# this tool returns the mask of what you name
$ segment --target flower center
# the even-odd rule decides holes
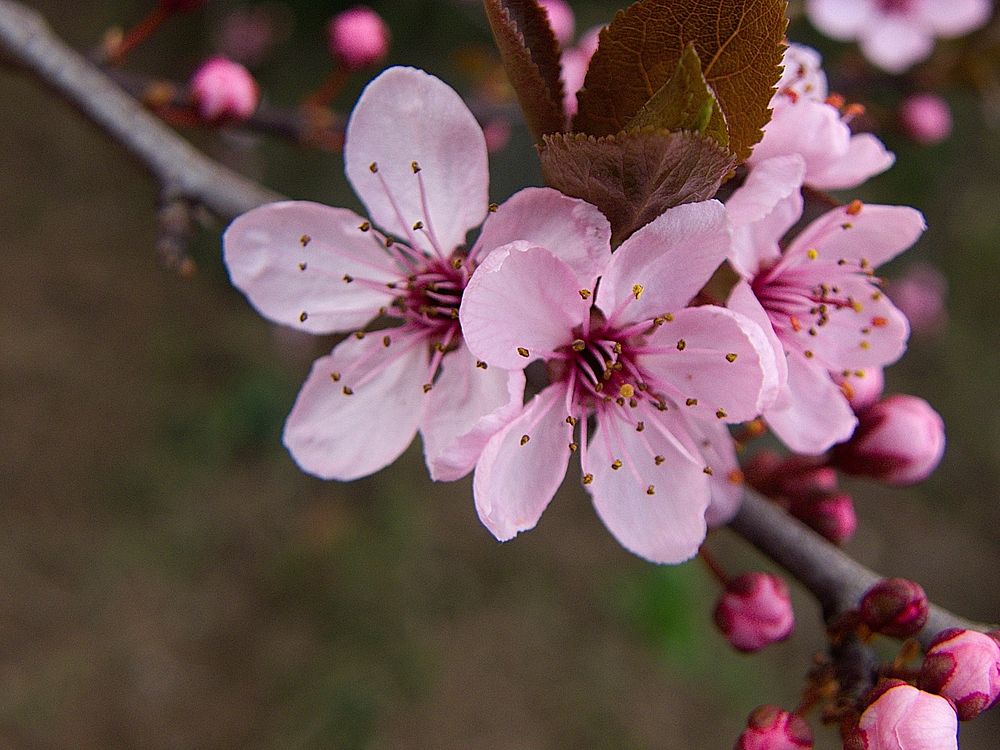
[[[879,0],[878,6],[881,11],[888,15],[901,15],[910,11],[912,6],[912,0]]]
[[[449,261],[431,258],[423,269],[406,277],[403,293],[396,297],[393,304],[405,322],[432,338],[444,335],[458,326],[459,309],[464,289],[470,275],[462,255],[455,253]]]

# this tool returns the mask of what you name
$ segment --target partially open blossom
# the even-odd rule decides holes
[[[1000,644],[988,635],[975,631],[954,628],[939,633],[928,650],[922,666],[918,683],[922,689],[944,696],[955,704],[960,720],[970,720],[995,704],[1000,696]]]
[[[878,696],[862,714],[854,737],[844,746],[854,750],[958,750],[958,718],[950,702],[941,696],[922,691],[900,680],[888,680],[876,689]]]
[[[207,122],[242,121],[251,117],[256,110],[259,102],[259,90],[256,82],[252,75],[244,66],[221,57],[213,57],[206,61],[195,73],[190,82],[191,96],[201,118]]]
[[[324,478],[348,480],[371,474],[395,460],[420,431],[427,463],[435,479],[455,479],[470,471],[488,437],[523,406],[524,373],[506,372],[475,358],[463,344],[457,313],[472,270],[496,247],[520,240],[534,245],[563,240],[578,254],[607,253],[611,227],[596,208],[550,189],[526,188],[489,214],[487,152],[483,133],[459,95],[441,81],[413,68],[390,68],[368,85],[350,117],[344,151],[347,177],[368,210],[371,221],[348,210],[300,201],[265,205],[238,218],[225,233],[225,260],[233,282],[263,315],[276,322],[315,334],[355,332],[315,363],[285,425],[283,440],[301,469]],[[473,248],[465,250],[466,233],[490,216]],[[389,326],[370,330],[377,320]]]
[[[888,286],[894,300],[902,312],[906,315],[915,334],[930,335],[941,332],[947,324],[948,316],[945,302],[948,286],[946,278],[936,267],[927,263],[917,263],[907,268],[901,276],[890,281]]]
[[[365,6],[357,6],[337,14],[331,19],[327,28],[327,38],[330,54],[348,70],[354,71],[373,66],[382,61],[388,53],[390,42],[390,33],[388,27],[378,13]]]
[[[899,578],[888,578],[879,582],[866,592],[859,605],[859,610],[862,621],[874,632],[897,638],[908,638],[919,632],[926,623],[929,611],[929,604],[926,594],[920,585],[910,580]]]
[[[795,621],[788,588],[784,581],[776,575],[760,572],[744,574],[731,580],[717,603],[714,616],[716,624],[733,647],[744,652],[755,652],[773,643],[786,639],[794,629]]]
[[[852,497],[848,494],[841,492],[835,492],[830,494],[803,500],[793,500],[789,509],[790,513],[834,544],[843,544],[853,536],[857,528],[857,518]]]
[[[899,486],[914,484],[927,478],[936,468],[942,458],[945,447],[944,425],[941,416],[925,401],[915,396],[895,394],[865,409],[859,415],[859,426],[852,438],[834,449],[833,458],[839,468],[848,473],[861,475]]]
[[[572,9],[565,0],[538,0],[539,5],[543,7],[547,13],[550,26],[556,38],[563,47],[568,44],[574,39],[575,23],[575,17]]]
[[[899,118],[905,132],[916,142],[926,145],[932,145],[945,139],[951,134],[952,126],[951,110],[946,101],[937,94],[913,94],[901,103],[899,110]]]
[[[685,307],[721,263],[730,239],[724,207],[714,200],[673,207],[628,238],[612,256],[608,242],[575,261],[566,251],[575,245],[567,236],[553,237],[553,244],[515,243],[495,251],[477,268],[463,299],[460,317],[466,341],[473,354],[491,366],[519,370],[538,358],[547,365],[551,382],[490,440],[476,467],[474,489],[480,519],[500,541],[534,527],[565,476],[571,454],[579,453],[584,482],[605,525],[627,549],[654,562],[673,563],[692,557],[705,537],[707,523],[719,523],[735,514],[741,494],[741,476],[726,424],[754,418],[776,389],[776,372],[768,343],[759,327],[743,316],[717,306]],[[588,417],[595,415],[594,435],[588,435]]]
[[[797,154],[803,159],[805,166],[803,181],[806,185],[823,190],[855,188],[869,178],[886,170],[894,163],[894,155],[888,151],[877,137],[869,133],[852,134],[849,124],[852,115],[850,107],[842,114],[837,103],[831,102],[819,54],[811,48],[791,43],[783,56],[784,70],[771,102],[772,118],[765,127],[763,139],[756,146],[747,163],[752,169],[773,157]]]
[[[810,21],[823,33],[832,38],[845,41],[857,39],[863,53],[873,63],[891,73],[900,73],[931,55],[936,37],[954,37],[963,35],[983,25],[989,17],[992,6],[990,0],[807,0],[805,8]]]
[[[806,721],[797,715],[771,705],[763,705],[754,710],[748,718],[747,727],[737,741],[734,750],[810,750],[813,746],[813,736],[811,728]]]
[[[844,392],[831,377],[831,373],[857,373],[891,364],[904,353],[910,328],[905,318],[882,291],[874,270],[913,244],[926,227],[920,212],[903,206],[866,205],[858,201],[828,211],[799,232],[782,251],[779,241],[801,216],[803,204],[799,188],[805,171],[801,158],[797,155],[772,158],[757,165],[726,203],[734,229],[730,263],[742,277],[730,294],[728,306],[761,324],[772,343],[776,365],[783,385],[774,404],[763,412],[768,425],[787,446],[798,453],[816,455],[851,436],[857,422]]]

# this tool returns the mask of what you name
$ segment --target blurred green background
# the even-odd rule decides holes
[[[658,569],[627,553],[604,531],[580,489],[568,482],[536,530],[502,546],[477,522],[468,481],[441,486],[427,480],[418,446],[377,476],[350,484],[324,483],[299,473],[280,445],[280,427],[312,360],[332,345],[262,321],[229,285],[219,255],[220,225],[199,232],[192,249],[201,272],[188,281],[158,268],[154,256],[156,187],[139,167],[70,109],[13,70],[0,72],[0,436],[0,746],[7,748],[602,748],[729,749],[753,706],[766,702],[794,706],[811,656],[824,646],[815,603],[796,589],[799,629],[792,639],[753,658],[733,654],[709,622],[716,587],[699,565]],[[997,409],[1000,354],[998,271],[1000,148],[979,96],[951,89],[957,131],[949,142],[925,149],[910,144],[890,126],[901,89],[883,85],[863,92],[899,164],[858,193],[869,200],[912,204],[925,212],[931,227],[919,245],[888,269],[891,278],[919,259],[939,266],[948,279],[950,322],[938,335],[915,337],[908,357],[888,374],[890,387],[927,398],[946,418],[950,445],[940,471],[921,487],[902,491],[851,482],[863,525],[849,549],[879,571],[920,580],[935,601],[982,620],[1000,618],[1000,413]],[[469,82],[453,51],[490,42],[476,2],[399,0],[371,3],[388,19],[395,38],[391,61],[419,65],[461,88]],[[344,181],[340,155],[300,149],[275,139],[235,137],[202,131],[186,133],[207,151],[289,195],[361,209]],[[328,69],[321,25],[346,4],[301,0],[274,5],[291,22],[290,33],[258,75],[267,101],[289,107],[322,81]],[[175,20],[127,63],[130,69],[183,80],[212,48],[221,19],[244,4],[216,0],[204,11]],[[106,28],[137,21],[148,1],[32,2],[77,49],[93,48]],[[493,156],[493,201],[539,181],[528,138],[518,124],[509,147]],[[1000,720],[996,712],[962,727],[962,750],[998,748]],[[766,564],[738,538],[723,530],[709,544],[735,570]],[[789,32],[857,71],[852,47],[824,44],[799,20]],[[574,2],[580,31],[609,18],[616,2]],[[364,81],[350,81],[337,107],[346,114]],[[839,748],[832,733],[823,731],[816,748]]]

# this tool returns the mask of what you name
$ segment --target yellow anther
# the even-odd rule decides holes
[[[685,404],[690,407],[691,406],[697,406],[698,404],[698,399],[694,398],[690,398],[686,399]]]
[[[720,408],[718,409],[717,409],[715,413],[717,418],[719,419],[723,419],[727,417],[727,413],[724,409]]]
[[[871,343],[867,340],[862,340],[859,345],[860,345],[860,348],[866,350],[870,349]]]
[[[298,265],[299,271],[304,271],[308,268],[307,263],[301,261]]]
[[[812,248],[807,251],[807,257],[811,260],[816,260],[819,254],[817,249]]]
[[[855,300],[851,300],[850,305],[853,310],[857,313],[861,313],[863,311],[863,307],[861,303]]]
[[[481,360],[477,360],[476,363],[476,367],[480,369],[486,370],[488,367],[487,363]]]
[[[592,293],[590,290],[584,288],[579,290],[579,294],[581,298],[585,300],[589,299]]]
[[[517,353],[522,357],[526,358],[530,356],[528,349],[521,347],[517,347]]]
[[[338,372],[331,372],[331,378],[333,382],[339,382],[341,378],[341,374]]]
[[[655,486],[651,484],[651,485],[648,486],[646,490],[646,494],[651,496],[655,494]]]
[[[632,294],[636,300],[640,299],[643,293],[644,289],[643,285],[637,283],[632,286]]]
[[[411,164],[411,168],[414,174],[418,173],[421,171],[421,167],[419,165],[417,161],[412,161]]]
[[[303,234],[300,238],[300,242],[303,247],[306,247],[311,241],[311,236],[307,234]]]
[[[592,474],[588,473],[585,473],[582,478],[582,482],[584,485],[588,485],[592,483],[594,478]]]
[[[812,359],[814,357],[814,353],[810,350],[806,350],[803,352],[804,356],[808,359]]]
[[[861,200],[854,199],[846,208],[846,213],[849,215],[855,216],[861,213],[864,205]]]
[[[414,223],[412,227],[414,231],[418,231],[422,229],[424,225],[422,221],[418,220],[418,221]]]
[[[577,425],[578,419],[570,415],[566,417],[565,421],[568,425],[573,426]]]
[[[364,331],[357,331],[352,335],[358,340],[362,340],[366,337],[364,336],[366,335]]]
[[[676,347],[678,351],[683,351],[686,347],[686,342],[683,338],[677,341]]]
[[[390,248],[395,244],[395,240],[391,237],[386,237],[384,243],[386,248]]]
[[[496,213],[499,207],[498,204],[494,203],[490,203],[488,207],[489,212],[492,213]]]
[[[373,161],[369,166],[369,168],[370,172],[374,174],[378,172],[378,167],[377,163]]]
[[[433,384],[429,383],[425,383],[422,387],[423,391],[425,394],[429,392],[433,389]]]
[[[354,278],[350,275],[345,273],[342,279],[345,283],[350,283],[354,281]]]
[[[521,436],[520,441],[520,445],[523,446],[527,444],[530,440],[530,436],[526,434],[525,434]]]
[[[572,342],[572,349],[577,352],[582,352],[586,347],[586,343],[581,339],[577,339]]]
[[[725,357],[728,362],[733,363],[737,360],[739,354],[735,353],[729,353],[725,355]]]
[[[645,429],[645,425],[643,421],[638,421],[636,427],[636,431],[639,432],[643,432]]]
[[[382,340],[383,346],[385,347],[389,347],[391,343],[391,338],[389,335],[385,335]]]
[[[654,461],[657,467],[661,465],[665,462],[665,457],[661,455],[657,455],[654,457]]]
[[[709,466],[704,466],[703,473],[707,474],[705,475],[711,476],[713,475],[713,471],[711,467]]]
[[[300,322],[306,322],[308,318],[308,313],[304,311],[300,314],[299,318]]]
[[[619,390],[619,394],[624,398],[628,399],[633,397],[635,392],[634,386],[628,383],[625,383],[620,386]]]
[[[620,469],[623,465],[622,461],[618,459],[616,459],[611,463],[611,468],[616,471]]]
[[[365,221],[361,224],[360,224],[358,228],[363,232],[367,232],[371,230],[371,225],[369,221]]]
[[[354,391],[350,387],[346,386],[345,385],[342,389],[343,395],[348,396],[353,395]]]
[[[579,447],[577,443],[575,442],[570,442],[568,445],[569,449],[571,453],[575,453],[578,449]]]

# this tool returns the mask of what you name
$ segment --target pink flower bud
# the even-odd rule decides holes
[[[757,708],[749,716],[746,728],[737,741],[734,750],[811,750],[813,746],[813,736],[810,726],[800,717],[774,706],[765,705]]]
[[[847,473],[871,477],[893,485],[909,485],[921,481],[931,474],[941,460],[945,446],[944,424],[939,414],[922,399],[907,395],[893,395],[863,410],[859,415],[859,425],[852,439],[834,448],[833,457],[837,466]]]
[[[889,578],[881,581],[866,592],[861,601],[859,608],[862,621],[874,632],[898,638],[907,638],[914,635],[922,629],[926,623],[928,615],[928,602],[926,594],[921,586],[915,582],[900,578]]]
[[[826,465],[817,465],[813,457],[791,456],[783,461],[777,472],[779,494],[796,501],[812,500],[836,491],[838,482],[836,470]]]
[[[756,572],[742,575],[729,582],[715,609],[715,622],[734,648],[744,652],[754,652],[788,637],[794,628],[794,615],[787,586],[782,579],[772,574]]]
[[[952,118],[950,108],[945,100],[935,94],[913,94],[901,104],[899,111],[900,121],[906,133],[915,141],[921,144],[930,145],[940,142],[950,135],[952,128]]]
[[[331,20],[328,27],[328,45],[331,55],[347,69],[353,71],[376,65],[387,56],[390,43],[390,32],[382,18],[373,10],[364,6],[358,6],[337,14]]]
[[[973,718],[996,703],[1000,695],[1000,644],[988,635],[975,631],[953,628],[939,633],[928,650],[921,670],[918,683],[922,689],[936,693],[951,700],[955,704],[959,719],[966,720]]]
[[[245,67],[222,57],[213,57],[206,61],[196,72],[190,82],[192,99],[202,119],[213,123],[228,120],[243,121],[253,115],[259,102],[259,89],[252,75]]]
[[[861,715],[854,744],[847,743],[847,747],[858,747],[867,750],[958,750],[958,726],[957,715],[948,700],[937,695],[922,691],[901,681],[893,681]]]
[[[851,371],[846,375],[837,375],[835,379],[855,412],[858,412],[877,402],[880,398],[884,389],[884,377],[883,370],[879,368],[871,368],[866,370]],[[895,294],[892,299],[896,300]]]
[[[540,6],[547,12],[550,26],[556,38],[563,47],[573,40],[575,28],[575,17],[573,11],[565,0],[538,0]]]
[[[843,544],[853,536],[857,528],[857,519],[851,495],[843,493],[834,493],[816,498],[793,501],[790,508],[791,513],[834,544]]]

